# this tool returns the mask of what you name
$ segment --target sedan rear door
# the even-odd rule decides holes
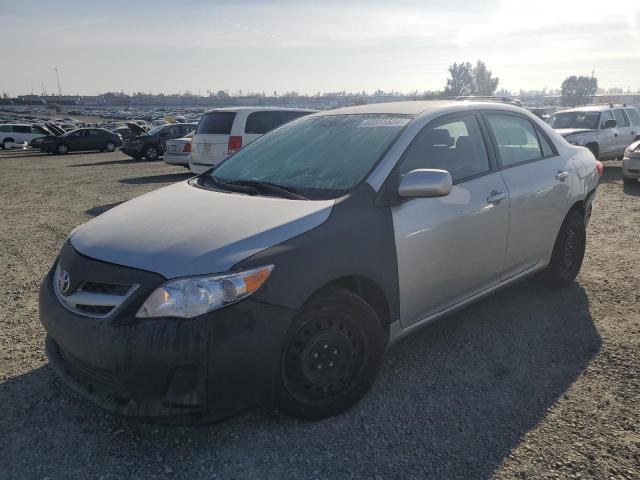
[[[542,130],[529,119],[523,115],[511,112],[482,113],[490,131],[510,199],[510,213],[508,242],[503,280],[536,266],[550,254],[560,227],[567,211],[571,192],[571,170],[569,161],[560,156]]]

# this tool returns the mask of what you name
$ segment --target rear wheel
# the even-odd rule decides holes
[[[148,159],[149,160],[157,160],[159,156],[159,152],[157,148],[152,146],[150,147],[145,148],[144,153],[144,157]]]
[[[626,185],[633,185],[637,184],[637,180],[634,178],[627,177],[623,177],[623,184]]]
[[[4,150],[8,149],[8,147],[6,144],[15,142],[13,138],[4,138],[1,145]]]
[[[64,144],[59,144],[56,148],[56,152],[59,154],[67,154],[69,151],[69,147]]]
[[[386,341],[385,333],[375,312],[362,298],[347,290],[340,288],[330,288],[315,296],[302,310],[296,320],[283,351],[278,382],[277,405],[284,413],[300,419],[315,420],[337,415],[347,410],[357,403],[371,387],[382,362]]]
[[[584,256],[586,241],[586,230],[584,216],[576,210],[572,210],[566,217],[559,231],[554,247],[549,266],[542,274],[542,278],[546,284],[552,287],[562,287],[567,286],[573,282],[579,272]]]

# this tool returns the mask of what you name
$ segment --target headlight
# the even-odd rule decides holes
[[[149,296],[136,315],[139,318],[164,317],[174,317],[191,318],[239,301],[247,297],[259,289],[269,276],[274,267],[273,265],[266,266],[232,274],[192,277],[168,281],[157,289]]]

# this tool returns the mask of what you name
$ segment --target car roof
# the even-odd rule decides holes
[[[238,112],[267,111],[287,111],[304,112],[315,113],[316,110],[300,108],[284,107],[261,107],[242,106],[238,107],[222,107],[209,110],[204,113],[219,112]]]
[[[495,109],[510,111],[523,111],[522,107],[512,105],[504,102],[480,100],[422,100],[418,101],[411,101],[391,102],[353,106],[319,112],[315,116],[341,115],[374,114],[386,114],[407,115],[416,116],[429,111],[448,110],[456,110],[452,107],[457,107],[461,111],[471,108],[480,110]]]
[[[621,109],[632,108],[628,105],[625,106],[621,105],[614,105],[612,106],[608,104],[604,104],[602,105],[590,105],[565,109],[559,111],[554,113],[574,112],[587,111],[603,111],[615,109]]]

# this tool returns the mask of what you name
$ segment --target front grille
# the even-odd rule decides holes
[[[132,285],[124,284],[117,284],[94,282],[85,282],[78,290],[93,293],[99,293],[109,295],[118,295],[122,296],[127,294],[132,287]]]
[[[61,294],[58,280],[60,273],[60,267],[58,264],[53,280],[53,284],[54,290],[59,301],[67,308],[75,313],[86,316],[97,318],[105,318],[116,310],[128,297],[137,287],[137,285],[87,281],[83,282],[73,293]]]
[[[86,305],[76,304],[75,308],[78,310],[83,312],[90,316],[102,317],[107,315],[115,308],[112,306],[104,306]]]
[[[61,355],[71,373],[81,382],[92,388],[99,390],[112,395],[117,398],[124,400],[130,399],[130,395],[126,387],[115,377],[111,371],[100,368],[80,359],[69,353],[59,349]]]

